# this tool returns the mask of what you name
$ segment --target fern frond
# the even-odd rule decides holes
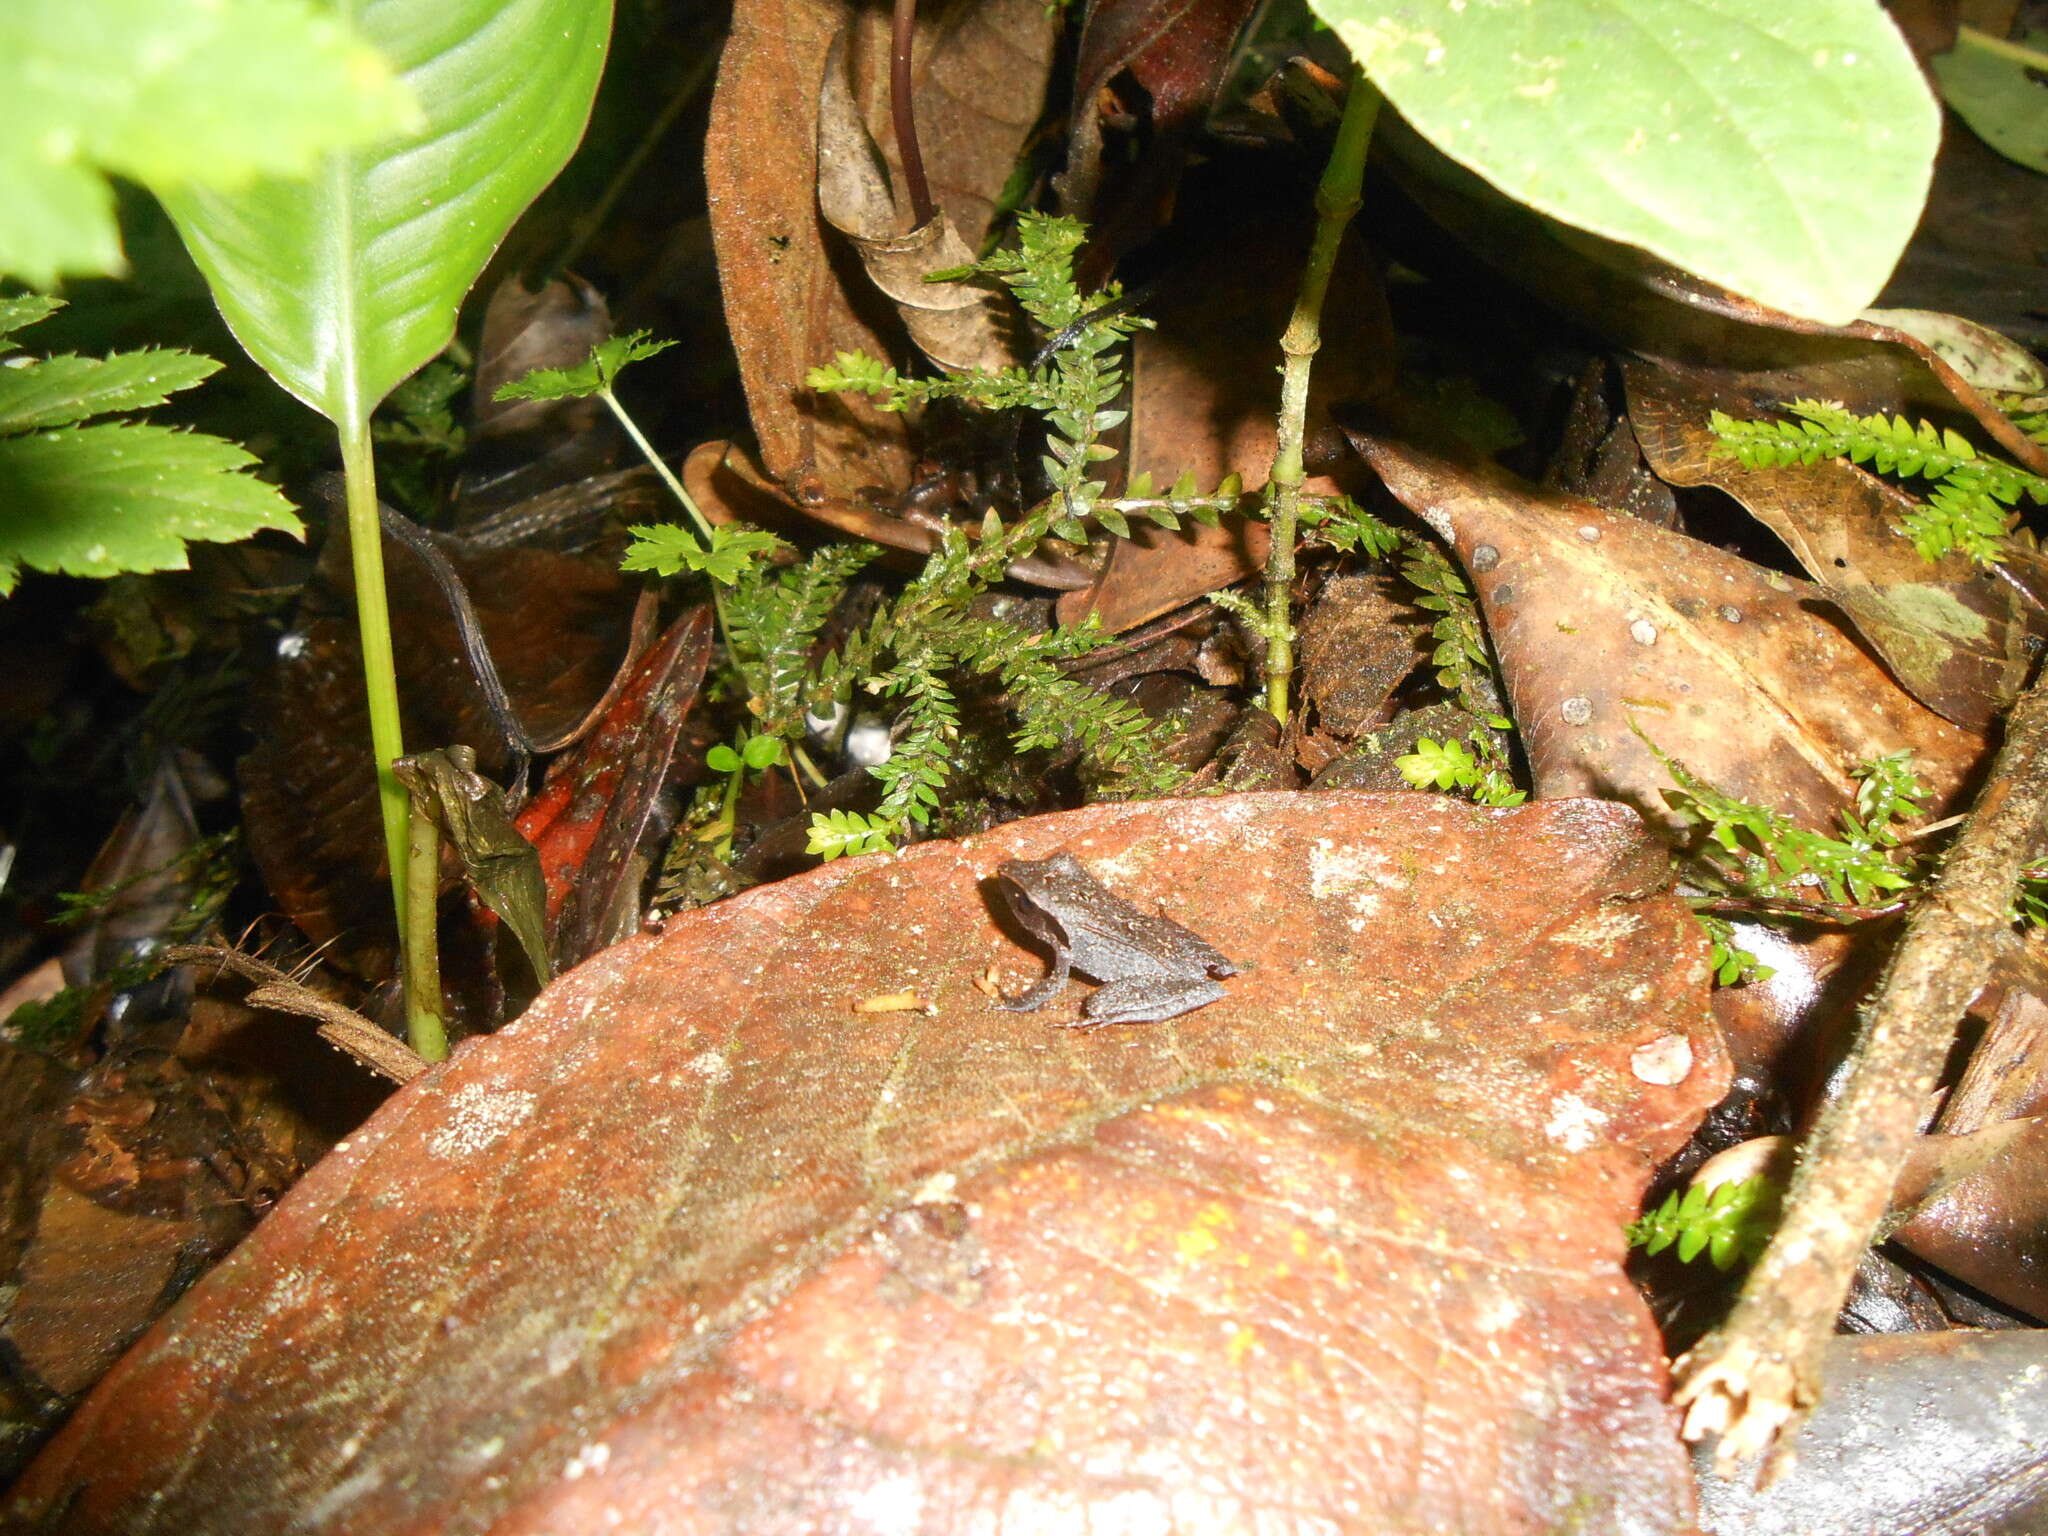
[[[1867,905],[1882,894],[1908,890],[1919,881],[1918,868],[1892,855],[1902,840],[1894,819],[1914,813],[1929,791],[1910,770],[1910,754],[1892,754],[1856,769],[1864,784],[1855,810],[1840,813],[1841,836],[1810,831],[1776,810],[1730,796],[1663,751],[1638,727],[1632,727],[1671,775],[1678,789],[1663,791],[1666,802],[1680,819],[1703,828],[1706,840],[1697,858],[1715,878],[1733,892],[1756,897],[1779,897],[1818,887],[1832,903]]]

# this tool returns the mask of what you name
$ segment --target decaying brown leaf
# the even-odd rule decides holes
[[[1656,845],[1625,807],[1577,800],[1492,812],[1433,796],[1326,793],[1107,806],[1012,824],[984,837],[840,863],[751,892],[613,948],[555,985],[522,1020],[404,1088],[121,1364],[17,1487],[7,1514],[27,1522],[62,1508],[67,1531],[810,1531],[879,1508],[903,1531],[1119,1525],[1498,1533],[1560,1528],[1688,1533],[1692,1498],[1649,1314],[1620,1271],[1621,1229],[1649,1175],[1725,1088],[1726,1063],[1705,1012],[1705,950]],[[1040,965],[995,919],[983,885],[1001,861],[1068,850],[1126,900],[1162,908],[1247,965],[1220,1002],[1166,1024],[1072,1033],[1000,1008],[974,984],[993,962],[1010,993]],[[853,1014],[853,1001],[909,987],[938,1012]]]
[[[340,941],[334,958],[379,978],[392,968],[391,922],[376,804],[346,536],[337,526],[274,666],[257,686],[253,713],[257,744],[239,766],[249,846],[274,897],[302,931],[317,942]],[[445,540],[442,549],[465,582],[512,703],[531,734],[549,738],[576,724],[605,690],[629,645],[634,603],[631,587],[610,563],[537,548],[480,548],[463,540]],[[448,605],[416,558],[388,540],[387,579],[408,739],[474,745],[486,777],[503,773],[504,742],[463,659],[461,639]]]
[[[818,102],[829,47],[850,21],[854,94],[870,137],[901,182],[886,107],[889,14],[885,9],[830,0],[744,0],[736,6],[714,96],[705,167],[724,306],[763,463],[770,475],[808,498],[895,494],[908,486],[912,461],[907,421],[853,396],[815,397],[802,383],[811,368],[850,348],[893,357],[898,342],[876,328],[867,296],[847,289],[819,219],[817,163]],[[913,57],[922,151],[934,198],[969,249],[977,247],[1042,101],[1057,22],[1040,0],[935,0],[920,7]]]
[[[1677,485],[1714,485],[1732,496],[1782,539],[1810,576],[1848,616],[1906,689],[1930,708],[1970,730],[1984,732],[2015,698],[2031,666],[2026,636],[2048,627],[2039,608],[2007,582],[1956,553],[1930,564],[1897,528],[1916,499],[1852,464],[1836,461],[1751,470],[1719,449],[1708,420],[1715,408],[1745,420],[1778,414],[1784,398],[1737,375],[1626,363],[1631,419],[1638,441],[1659,475]]]
[[[1852,765],[1909,747],[1938,808],[1951,800],[1982,753],[1984,742],[1914,702],[1827,612],[1820,591],[1703,543],[1516,481],[1504,472],[1461,467],[1383,437],[1354,431],[1353,440],[1398,497],[1449,539],[1469,573],[1504,674],[1539,796],[1598,794],[1625,800],[1655,819],[1669,819],[1662,793],[1673,781],[1642,736],[1730,794],[1777,809],[1811,827],[1834,829],[1836,812],[1853,797]]]
[[[912,343],[940,369],[998,371],[1019,361],[1006,337],[1004,307],[991,287],[965,282],[928,283],[926,275],[969,265],[976,257],[943,208],[913,229],[899,212],[882,159],[861,120],[847,75],[848,38],[856,23],[850,20],[828,53],[818,110],[818,193],[820,213],[856,250],[869,279],[895,306]]]

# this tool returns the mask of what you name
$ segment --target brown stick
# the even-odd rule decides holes
[[[290,1013],[318,1021],[317,1034],[367,1068],[401,1085],[426,1070],[429,1065],[404,1044],[354,1011],[299,984],[290,975],[253,956],[223,946],[185,945],[168,948],[163,957],[170,964],[214,964],[255,985],[245,999],[252,1007]]]
[[[1775,1446],[1766,1479],[1785,1466],[1793,1433],[1818,1401],[1823,1353],[1860,1258],[1883,1216],[1896,1175],[1916,1134],[1958,1020],[1990,975],[1994,953],[2011,929],[2010,903],[2021,869],[2038,851],[2048,814],[2048,682],[2037,681],[2009,713],[2005,742],[1985,787],[1924,900],[1912,911],[1879,989],[1867,1006],[1841,1094],[1825,1111],[1801,1154],[1776,1237],[1749,1277],[1727,1321],[1675,1364],[1677,1404],[1686,1407],[1685,1437],[1721,1436],[1717,1459],[1725,1476],[1737,1462]]]

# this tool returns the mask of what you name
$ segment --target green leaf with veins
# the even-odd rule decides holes
[[[240,190],[261,176],[308,176],[326,150],[383,139],[418,122],[417,108],[388,66],[328,9],[299,0],[9,0],[0,7],[0,101],[7,102],[7,129],[0,144],[0,271],[41,286],[66,273],[117,273],[124,269],[108,172],[128,177],[161,194],[191,185]]]
[[[727,586],[735,582],[754,559],[772,554],[781,542],[767,532],[741,525],[713,526],[709,547],[688,527],[675,524],[635,526],[629,530],[634,538],[621,560],[621,569],[674,577],[687,570],[705,574]]]
[[[188,187],[163,199],[239,341],[281,385],[352,435],[394,386],[443,350],[453,332],[457,307],[515,218],[550,181],[580,139],[606,51],[611,21],[609,0],[351,0],[359,37],[389,59],[421,111],[420,130],[327,154],[319,175],[305,182],[261,181],[235,192]]]
[[[0,435],[68,425],[108,412],[148,408],[163,403],[172,393],[195,386],[219,370],[218,361],[179,350],[150,350],[116,354],[103,360],[65,355],[30,362],[17,357],[0,364]]]
[[[300,530],[289,502],[274,488],[240,471],[257,462],[246,450],[217,438],[146,424],[104,423],[0,440],[0,595],[12,590],[21,566],[81,576],[109,576],[120,572],[185,568],[187,540],[235,540],[264,529]]]
[[[1571,225],[1638,247],[1782,311],[1844,324],[1875,299],[1916,225],[1929,184],[1941,117],[1904,42],[1874,0],[1451,0],[1310,0],[1380,91],[1437,148],[1519,202]]]

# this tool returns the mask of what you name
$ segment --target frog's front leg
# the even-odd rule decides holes
[[[1085,999],[1082,1017],[1060,1027],[1088,1029],[1104,1025],[1158,1022],[1175,1017],[1224,998],[1225,990],[1219,982],[1206,977],[1166,978],[1154,976],[1122,979],[1102,985]]]

